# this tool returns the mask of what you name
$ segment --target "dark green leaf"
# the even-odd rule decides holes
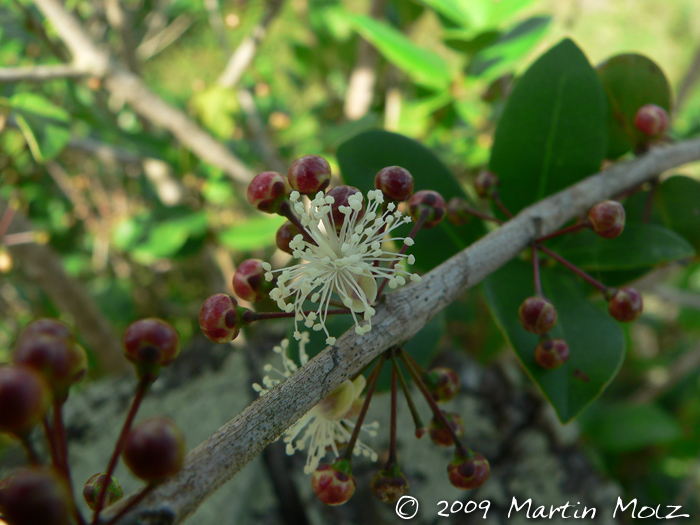
[[[696,250],[700,250],[700,181],[684,176],[673,176],[663,182],[657,190],[656,201],[664,224],[682,236],[694,246]]]
[[[276,233],[279,228],[287,219],[276,215],[264,215],[247,221],[243,224],[232,227],[219,233],[219,239],[228,248],[241,251],[247,251],[274,245]]]
[[[606,152],[605,111],[604,95],[599,78],[579,48],[567,38],[538,59],[526,72],[513,89],[497,127],[489,166],[501,179],[500,194],[507,207],[514,213],[550,194],[569,186],[598,170]]]
[[[538,343],[539,337],[523,330],[518,318],[518,309],[523,300],[533,294],[533,275],[531,266],[519,260],[514,260],[484,280],[484,292],[493,314],[526,370],[553,406],[562,422],[570,421],[599,396],[616,375],[624,358],[625,339],[621,328],[607,313],[603,312],[587,299],[579,284],[570,274],[546,269],[542,272],[543,293],[552,301],[558,312],[557,324],[551,332],[550,336],[564,338],[570,346],[570,359],[559,369],[547,371],[539,367],[534,359],[534,350]],[[579,370],[589,377],[587,382],[575,377],[575,370]]]

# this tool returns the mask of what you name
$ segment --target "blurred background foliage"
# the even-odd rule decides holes
[[[379,128],[417,139],[445,164],[460,183],[459,191],[472,198],[471,178],[488,163],[496,124],[512,84],[538,56],[566,35],[574,39],[593,65],[623,51],[645,54],[662,67],[674,90],[672,137],[680,140],[700,132],[700,91],[695,83],[700,69],[700,8],[695,0],[371,0],[290,0],[278,2],[231,0],[124,0],[122,5],[130,17],[130,43],[109,24],[108,1],[70,0],[65,4],[80,16],[92,37],[140,75],[159,97],[185,111],[255,171],[284,170],[294,159],[305,154],[324,154],[339,175],[338,147],[362,131]],[[123,101],[103,90],[98,78],[0,84],[0,196],[31,221],[31,233],[8,235],[0,246],[0,357],[5,357],[21,325],[40,315],[60,316],[72,324],[79,313],[59,311],[46,289],[38,285],[14,253],[10,244],[31,241],[47,245],[60,260],[67,277],[79,281],[117,335],[136,318],[155,315],[173,322],[187,346],[199,333],[196,315],[203,300],[213,292],[232,292],[230,281],[237,264],[245,258],[275,258],[274,235],[282,219],[255,213],[245,200],[244,188],[176,143],[169,134],[137,116]],[[581,415],[582,443],[602,473],[621,481],[631,496],[664,504],[697,502],[700,473],[700,265],[696,257],[658,268],[637,285],[645,294],[645,312],[640,321],[624,328],[628,352],[622,370],[605,394]],[[447,310],[423,335],[426,361],[444,346],[458,346],[485,363],[513,358],[479,291]],[[67,62],[68,54],[31,1],[0,0],[0,65],[10,67]],[[231,56],[244,40],[262,28],[267,29],[254,58],[234,87],[219,79]],[[697,168],[682,173],[698,178]]]

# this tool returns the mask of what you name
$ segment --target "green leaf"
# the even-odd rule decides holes
[[[238,110],[238,101],[233,89],[223,87],[215,85],[205,90],[195,93],[190,100],[190,105],[199,117],[204,125],[218,137],[222,139],[229,139],[234,133],[236,126],[234,115]]]
[[[693,247],[680,235],[665,227],[651,224],[628,223],[620,236],[614,239],[605,239],[588,230],[567,237],[557,249],[558,253],[584,270],[598,270],[602,271],[638,269],[661,263],[691,257],[696,253]]]
[[[682,236],[694,246],[696,250],[700,250],[700,181],[684,176],[673,176],[664,181],[657,189],[656,200],[664,224]]]
[[[489,168],[501,178],[500,195],[505,204],[513,213],[596,172],[600,166],[606,150],[605,111],[604,95],[599,78],[579,48],[570,39],[565,39],[542,56],[528,69],[513,89],[496,129]]]
[[[497,28],[503,23],[534,0],[421,0],[427,5],[454,23],[464,28],[479,31],[484,29]]]
[[[671,107],[671,90],[667,79],[660,67],[647,57],[637,54],[620,54],[609,59],[596,67],[606,93],[608,132],[609,136],[607,158],[614,159],[647,142],[648,138],[633,126],[634,115],[641,106],[652,103],[662,107],[670,113]]]
[[[348,14],[348,19],[353,25],[357,32],[372,44],[386,59],[405,72],[414,82],[428,88],[441,90],[447,88],[451,81],[452,75],[448,64],[442,57],[426,49],[416,45],[400,32],[392,27],[367,16]]]
[[[380,130],[372,130],[358,135],[341,145],[336,152],[343,179],[346,183],[366,192],[374,188],[374,178],[378,171],[387,166],[400,165],[413,174],[416,191],[423,189],[431,189],[440,193],[446,201],[455,196],[469,199],[448,168],[429,150],[420,143],[401,135]],[[430,270],[483,235],[484,228],[480,221],[474,220],[462,227],[457,227],[444,220],[436,228],[419,232],[416,238],[416,267],[425,271]]]
[[[656,404],[636,405],[617,404],[613,405],[600,405],[596,404],[584,413],[580,419],[584,431],[590,440],[604,451],[611,452],[628,452],[641,449],[649,446],[672,442],[681,437],[682,430],[675,418]]]
[[[553,406],[560,420],[565,423],[571,420],[602,393],[618,372],[624,358],[625,338],[622,330],[616,322],[587,299],[578,282],[568,273],[545,269],[542,273],[543,294],[556,306],[558,314],[557,324],[550,333],[552,337],[565,339],[569,345],[571,354],[567,363],[555,370],[545,370],[539,367],[534,359],[534,350],[539,340],[538,336],[525,331],[518,320],[518,309],[523,300],[534,294],[532,266],[516,259],[488,277],[484,282],[484,293],[494,316],[526,370]],[[590,378],[587,382],[578,378],[573,374],[577,369]]]
[[[68,127],[70,115],[63,109],[41,96],[33,93],[17,93],[10,98],[8,102],[14,113],[15,119],[26,140],[32,154],[37,162],[43,163],[56,157],[68,143],[72,135]]]
[[[275,243],[276,233],[279,228],[286,220],[284,217],[273,215],[261,215],[261,216],[251,219],[242,224],[224,230],[219,233],[219,239],[227,248],[240,251],[248,251],[273,245]]]
[[[69,122],[69,113],[62,108],[54,104],[42,96],[34,93],[23,92],[14,94],[9,100],[9,103],[12,108],[23,113],[30,113],[50,119],[65,122]]]
[[[166,220],[155,225],[151,230],[146,241],[135,247],[132,252],[134,259],[144,264],[149,264],[158,259],[173,257],[183,247],[190,237],[204,234],[209,226],[205,212],[194,212],[181,217]]]

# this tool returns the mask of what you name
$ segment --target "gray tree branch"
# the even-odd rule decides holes
[[[586,211],[595,204],[658,176],[662,172],[700,159],[700,138],[652,150],[642,158],[620,164],[586,179],[525,209],[497,230],[487,235],[425,275],[420,283],[408,286],[387,296],[385,301],[377,306],[372,331],[362,336],[356,335],[352,329],[340,337],[335,345],[327,348],[296,373],[264,396],[258,399],[189,453],[182,471],[156,488],[147,498],[127,513],[120,523],[151,523],[148,517],[167,516],[167,523],[182,523],[209,496],[343,381],[359,371],[387,348],[404,343],[412,337],[441,310],[517,255],[533,238],[551,233],[568,221]],[[130,498],[109,508],[108,515],[114,516]]]
[[[0,83],[7,83],[25,81],[44,81],[65,78],[78,78],[87,76],[91,74],[89,70],[72,64],[61,64],[57,65],[41,65],[11,68],[0,68]]]

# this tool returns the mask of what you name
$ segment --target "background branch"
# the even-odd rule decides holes
[[[126,523],[152,512],[172,514],[172,524],[181,523],[209,496],[257,455],[286,429],[346,379],[356,373],[387,348],[407,341],[441,310],[518,254],[533,238],[550,233],[599,202],[657,176],[661,172],[700,159],[700,138],[651,151],[637,160],[618,165],[588,178],[527,208],[497,230],[487,235],[425,275],[420,283],[406,287],[388,296],[383,304],[378,305],[371,332],[362,336],[357,335],[351,330],[340,337],[335,345],[326,349],[295,374],[249,406],[188,454],[185,465],[181,472],[160,486],[120,521]],[[129,498],[109,508],[109,514],[114,515]]]
[[[76,65],[70,64],[60,64],[56,65],[42,65],[11,68],[0,68],[0,83],[4,83],[24,81],[44,81],[62,78],[78,78],[90,75],[90,71]]]

